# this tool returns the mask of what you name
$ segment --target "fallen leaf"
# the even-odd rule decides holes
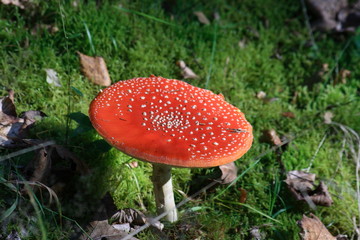
[[[266,93],[263,91],[259,91],[256,95],[257,98],[260,99],[264,99],[266,97]]]
[[[337,14],[341,9],[345,8],[347,4],[347,0],[335,0],[323,1],[311,0],[307,0],[305,1],[310,13],[311,13],[315,16],[316,20],[312,22],[312,24],[313,28],[317,30],[324,31],[335,30],[337,25]]]
[[[264,130],[261,139],[264,142],[277,146],[282,144],[282,142],[280,138],[274,129],[270,129],[268,130]]]
[[[292,112],[284,112],[281,114],[283,117],[290,118],[295,118],[295,114]]]
[[[79,52],[77,52],[80,58],[80,62],[82,69],[81,69],[83,73],[89,80],[98,85],[105,86],[109,86],[111,85],[111,81],[107,68],[106,64],[103,58],[101,57],[91,57],[86,55]]]
[[[140,226],[141,226],[147,223],[161,230],[163,229],[163,224],[162,224],[158,221],[156,221],[151,218],[147,218],[143,213],[138,210],[130,208],[127,208],[120,210],[117,212],[110,218],[109,223],[112,224],[120,224],[129,223],[131,227]]]
[[[265,235],[266,236],[264,233],[260,232],[260,231],[259,227],[254,227],[250,229],[250,233],[251,237],[252,240],[261,240],[265,239]]]
[[[11,90],[9,90],[8,96],[6,96],[0,99],[0,124],[3,125],[7,125],[12,123],[16,121],[17,118],[16,109],[14,102],[14,92]]]
[[[69,161],[74,164],[75,164],[75,170],[80,173],[80,174],[85,175],[90,173],[90,170],[86,164],[82,161],[73,153],[69,150],[63,146],[59,145],[50,146],[55,149],[63,161],[64,160]]]
[[[359,1],[335,0],[320,1],[316,0],[305,0],[306,4],[309,11],[313,16],[314,20],[311,24],[313,29],[321,31],[331,31],[340,33],[345,32],[355,32],[360,25],[360,14]]]
[[[28,146],[28,144],[23,141],[27,134],[27,130],[34,125],[36,121],[41,119],[46,116],[45,114],[40,111],[29,111],[22,113],[18,118],[16,112],[16,108],[14,104],[14,92],[10,90],[9,95],[4,97],[0,99],[0,147],[8,148],[12,148]]]
[[[241,194],[240,197],[239,202],[241,203],[245,203],[247,198],[247,191],[245,189],[241,188],[239,190]]]
[[[52,24],[35,24],[35,25],[31,30],[31,34],[35,36],[36,35],[45,31],[50,32],[48,33],[53,34],[59,31],[59,29],[56,25]]]
[[[219,167],[222,173],[221,180],[221,184],[228,184],[234,181],[237,177],[237,172],[238,170],[234,162],[231,162],[220,166]]]
[[[238,46],[242,49],[244,49],[246,46],[246,41],[247,40],[243,39],[238,42]]]
[[[193,15],[196,15],[198,19],[199,22],[205,24],[205,25],[209,25],[210,23],[210,22],[203,12],[199,11],[197,11],[193,13],[195,14]]]
[[[181,73],[184,79],[197,79],[198,77],[193,71],[193,70],[186,66],[185,62],[183,60],[179,60],[177,63],[177,65],[181,68],[182,72]]]
[[[303,218],[299,221],[297,222],[302,231],[301,231],[300,235],[302,239],[303,240],[336,240],[337,238],[331,235],[331,234],[320,220],[319,218],[314,215],[314,214],[310,213],[310,217],[303,215]]]
[[[127,230],[126,228],[118,229],[115,227],[109,224],[107,220],[104,220],[100,221],[96,221],[90,222],[89,226],[87,227],[87,231],[86,235],[85,232],[80,238],[80,240],[87,240],[94,239],[98,240],[102,239],[113,240],[121,239],[127,236],[127,231],[123,231],[123,230]],[[139,239],[133,237],[129,239],[132,240],[137,240]]]
[[[323,63],[322,66],[321,70],[318,72],[318,74],[321,78],[322,77],[329,71],[329,64],[327,63]]]
[[[316,205],[321,206],[331,206],[333,202],[330,193],[329,193],[326,185],[322,181],[316,188],[314,182],[317,175],[301,171],[295,170],[287,173],[287,178],[285,181],[289,189],[293,194],[296,199],[300,201],[305,201],[314,209]]]
[[[334,114],[332,112],[328,111],[326,112],[325,112],[323,117],[324,119],[324,123],[326,124],[330,124],[332,123],[332,119],[334,116]]]
[[[340,84],[346,84],[346,80],[351,76],[351,72],[350,71],[346,69],[342,69],[335,78],[334,82],[332,83],[335,85],[342,83]]]
[[[62,86],[58,78],[57,73],[55,70],[51,69],[45,69],[47,75],[46,78],[47,83],[49,83],[49,84],[57,87],[61,87]]]
[[[29,2],[26,0],[1,0],[1,3],[7,5],[13,5],[18,7],[22,9],[24,9],[25,8],[24,3]]]
[[[51,151],[49,154],[48,150],[53,151],[49,148],[42,148],[36,152],[34,159],[30,162],[32,164],[31,168],[34,169],[32,173],[32,175],[29,180],[35,182],[43,182],[43,180],[50,172],[51,161],[50,159]],[[29,164],[28,167],[26,168],[29,168]]]
[[[54,191],[57,189],[56,194],[63,190],[67,186],[63,186],[68,179],[65,178],[72,176],[74,170],[82,175],[88,174],[90,171],[88,167],[72,153],[64,147],[59,145],[51,145],[46,147],[38,149],[34,157],[27,165],[25,169],[25,173],[29,176],[28,179],[33,182],[40,182],[48,185],[52,185],[51,187]],[[57,165],[61,165],[60,174],[59,172],[60,177],[56,177]]]
[[[20,238],[18,233],[14,230],[12,230],[12,231],[6,238],[6,240],[21,240],[21,238]]]

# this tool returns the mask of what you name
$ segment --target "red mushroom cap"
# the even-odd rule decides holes
[[[136,78],[118,82],[100,92],[90,105],[89,113],[91,122],[97,131],[113,146],[127,154],[141,160],[154,163],[158,163],[181,167],[210,167],[222,165],[236,160],[246,153],[251,146],[253,138],[251,126],[241,111],[225,101],[222,95],[217,95],[210,91],[196,87],[178,80],[152,76],[148,78]]]

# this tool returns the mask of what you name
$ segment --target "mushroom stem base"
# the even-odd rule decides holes
[[[177,215],[177,211],[174,199],[173,189],[172,185],[171,168],[170,166],[159,164],[153,164],[153,171],[152,180],[154,187],[155,198],[156,202],[157,212],[159,214],[166,212],[168,212],[166,219],[171,222],[175,222],[178,218]]]

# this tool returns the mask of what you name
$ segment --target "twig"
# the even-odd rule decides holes
[[[308,15],[306,6],[304,0],[301,0],[302,10],[304,15],[306,26],[308,30],[311,44],[314,48],[314,49],[318,50],[318,48],[314,38],[312,29],[310,23]]]
[[[45,147],[50,145],[54,145],[55,143],[55,141],[46,141],[48,142],[41,143],[34,146],[32,146],[28,148],[22,149],[12,153],[8,154],[4,156],[0,156],[0,162],[26,153],[29,152]]]

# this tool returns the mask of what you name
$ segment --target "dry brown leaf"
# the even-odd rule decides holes
[[[193,70],[188,67],[187,67],[186,63],[182,60],[179,60],[177,63],[177,64],[181,69],[182,70],[181,73],[184,79],[195,79],[199,77],[193,72]]]
[[[231,162],[220,166],[219,167],[222,173],[221,180],[221,184],[228,184],[234,181],[237,177],[237,172],[238,170],[234,162]]]
[[[350,71],[346,69],[342,69],[336,77],[333,84],[336,85],[341,83],[342,84],[346,84],[346,80],[351,76],[351,71]]]
[[[130,208],[126,208],[121,210],[120,210],[113,215],[110,219],[109,222],[112,224],[122,224],[129,223],[131,227],[140,226],[141,226],[147,223],[161,230],[163,229],[163,224],[162,224],[158,221],[156,221],[151,218],[147,218],[143,213],[138,210]]]
[[[295,118],[295,114],[292,112],[284,112],[281,114],[283,117],[290,118]]]
[[[31,181],[38,182],[43,182],[43,180],[50,172],[51,161],[50,157],[52,149],[48,148],[42,148],[36,152],[34,159],[31,162],[33,166],[30,167],[34,169],[34,170],[29,180]],[[50,152],[47,151],[50,150]]]
[[[210,22],[203,12],[199,11],[197,11],[193,13],[195,14],[193,15],[196,15],[198,19],[199,22],[205,24],[205,25],[209,25],[210,23]]]
[[[8,96],[6,96],[0,99],[0,125],[7,125],[17,121],[16,106],[15,108],[14,99],[14,92],[11,90],[9,90]]]
[[[22,113],[18,118],[16,112],[16,108],[14,104],[14,92],[10,90],[9,95],[0,99],[0,147],[9,148],[23,147],[29,145],[22,140],[26,137],[27,131],[37,120],[41,120],[46,115],[40,111],[29,111]]]
[[[96,84],[98,85],[105,86],[109,86],[111,85],[111,81],[107,68],[106,64],[103,58],[101,57],[91,57],[86,55],[79,52],[77,52],[79,56],[83,74],[91,81]]]
[[[247,198],[247,191],[245,189],[241,188],[239,190],[241,194],[240,197],[239,202],[241,203],[245,203]]]
[[[52,145],[38,150],[35,155],[33,159],[28,164],[25,169],[26,174],[29,176],[28,179],[34,182],[40,182],[48,185],[51,181],[51,188],[57,193],[63,192],[66,187],[65,182],[69,180],[68,177],[74,176],[72,166],[75,166],[75,170],[82,175],[84,175],[90,172],[87,166],[80,160],[74,156],[74,154],[64,147],[59,145]],[[56,163],[60,162],[61,168],[56,167]]]
[[[35,24],[33,28],[31,30],[31,34],[35,36],[35,35],[40,34],[47,31],[48,32],[51,34],[54,34],[59,31],[59,29],[56,25],[52,24]]]
[[[300,235],[302,239],[303,240],[336,240],[337,238],[331,235],[331,234],[326,228],[319,218],[314,215],[314,214],[310,213],[310,217],[303,215],[303,217],[299,222],[298,220],[298,224],[302,231],[301,231]]]
[[[69,150],[63,146],[59,145],[53,145],[52,148],[55,148],[60,157],[64,160],[69,161],[75,164],[76,170],[78,172],[83,175],[89,174],[90,172],[90,171],[87,165],[82,161],[78,158],[77,159],[76,155]]]
[[[314,21],[312,21],[312,27],[316,30],[324,31],[343,32],[355,32],[360,25],[360,14],[359,1],[355,2],[346,0],[328,0],[324,1],[314,0],[306,0],[307,8],[309,9],[309,13],[313,14]]]
[[[79,240],[88,240],[92,239],[101,240],[99,239],[116,240],[121,239],[127,236],[128,235],[124,228],[122,229],[118,229],[108,223],[108,220],[105,220],[101,221],[96,221],[90,222],[89,226],[87,228],[87,233],[82,235]],[[139,240],[136,238],[132,237],[131,240]]]
[[[268,130],[264,130],[261,139],[262,141],[270,144],[275,145],[277,146],[282,144],[282,142],[280,138],[274,129],[270,129]]]
[[[287,178],[285,181],[289,189],[293,194],[296,199],[300,201],[306,201],[314,209],[316,205],[321,206],[331,206],[333,202],[330,193],[329,193],[326,185],[322,181],[314,190],[315,184],[314,184],[316,176],[315,174],[295,170],[287,173]]]

